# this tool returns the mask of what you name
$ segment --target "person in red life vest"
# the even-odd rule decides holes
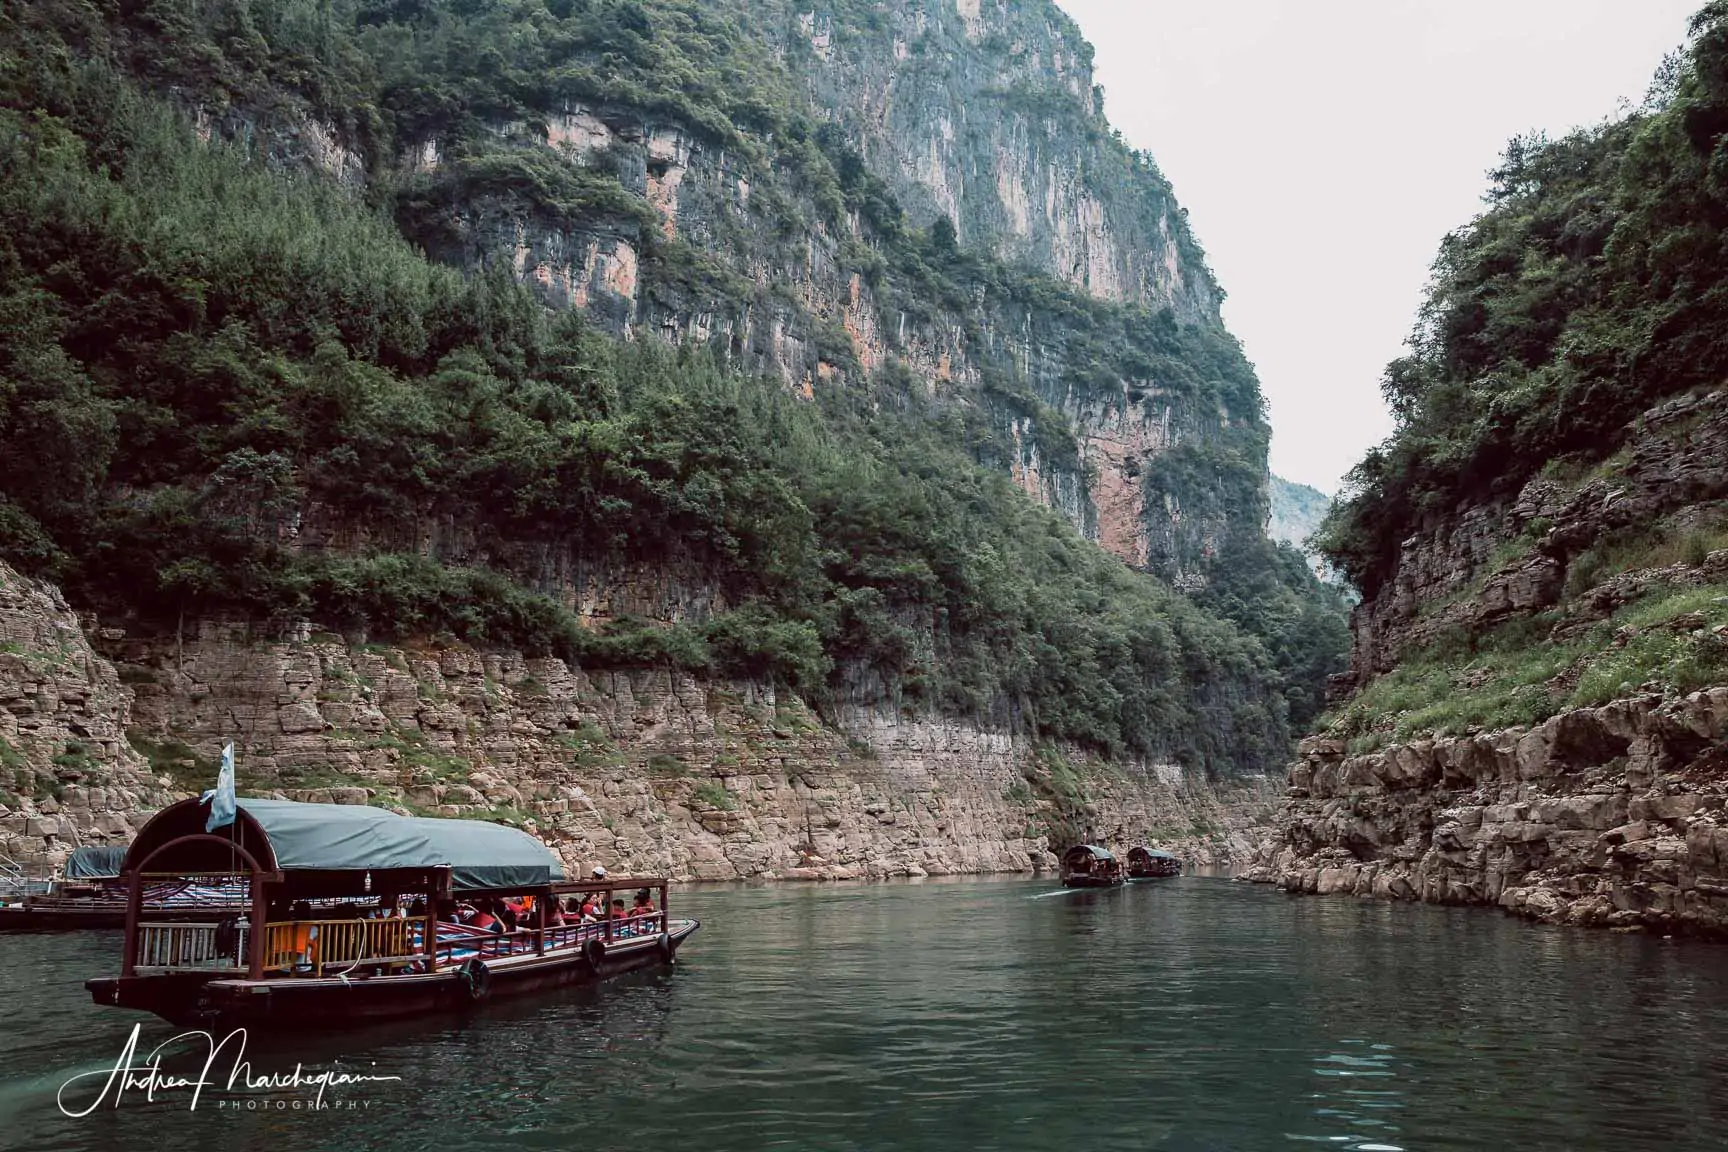
[[[611,907],[612,931],[614,935],[627,936],[631,934],[624,902],[620,897],[612,901]]]
[[[503,929],[502,923],[491,912],[486,906],[482,905],[468,921],[468,925],[482,930],[501,933]]]
[[[648,889],[644,888],[637,892],[631,914],[635,929],[639,934],[652,932],[655,926],[653,918],[657,910]]]

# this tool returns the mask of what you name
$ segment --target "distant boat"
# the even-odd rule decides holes
[[[1065,887],[1078,888],[1098,888],[1119,886],[1125,883],[1125,873],[1121,862],[1114,854],[1099,846],[1082,844],[1069,849],[1062,857],[1062,882]]]
[[[63,875],[52,880],[27,882],[28,890],[11,898],[0,897],[0,931],[40,932],[125,927],[127,888],[119,879],[126,848],[115,846],[85,846],[75,849],[66,862]],[[185,881],[153,882],[143,892],[142,910],[155,918],[167,920],[195,918],[201,914],[243,910],[248,905],[245,887]]]
[[[1137,846],[1130,849],[1127,855],[1127,867],[1128,879],[1136,881],[1155,879],[1179,875],[1181,871],[1181,861],[1172,854],[1161,850]]]

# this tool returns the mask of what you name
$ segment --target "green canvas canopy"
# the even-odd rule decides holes
[[[561,862],[544,843],[523,831],[486,821],[408,817],[366,805],[313,804],[282,800],[239,798],[235,823],[215,832],[243,847],[266,867],[286,872],[309,871],[364,872],[450,868],[452,889],[530,888],[564,879]],[[161,812],[141,830],[128,855],[126,866],[131,871],[163,845],[183,836],[202,834],[207,805],[199,801],[184,801]]]
[[[75,849],[66,862],[65,876],[69,880],[111,879],[119,876],[126,853],[125,846],[86,846]]]
[[[1064,858],[1069,858],[1086,855],[1095,860],[1110,861],[1115,859],[1114,854],[1099,846],[1082,844],[1069,849]]]

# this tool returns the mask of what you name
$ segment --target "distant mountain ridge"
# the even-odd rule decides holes
[[[1335,579],[1333,571],[1318,552],[1308,547],[1306,541],[1320,526],[1331,504],[1331,499],[1318,489],[1271,475],[1269,479],[1270,514],[1267,529],[1267,536],[1275,541],[1288,543],[1302,551],[1309,560],[1314,571],[1324,579]]]

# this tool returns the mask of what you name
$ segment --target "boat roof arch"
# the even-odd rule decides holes
[[[384,809],[363,805],[315,804],[284,800],[239,798],[234,822],[207,835],[203,829],[209,806],[201,800],[185,800],[162,810],[142,828],[126,853],[124,869],[131,873],[148,863],[152,872],[198,872],[234,870],[237,848],[266,872],[361,872],[449,870],[452,891],[540,887],[565,879],[559,858],[540,840],[521,830],[485,821],[401,816]]]
[[[1130,858],[1144,858],[1173,860],[1177,858],[1171,853],[1160,849],[1137,846],[1130,849],[1128,854]]]
[[[1100,846],[1088,844],[1080,844],[1069,849],[1064,854],[1064,859],[1073,859],[1085,856],[1094,860],[1111,861],[1116,859],[1113,853]]]

